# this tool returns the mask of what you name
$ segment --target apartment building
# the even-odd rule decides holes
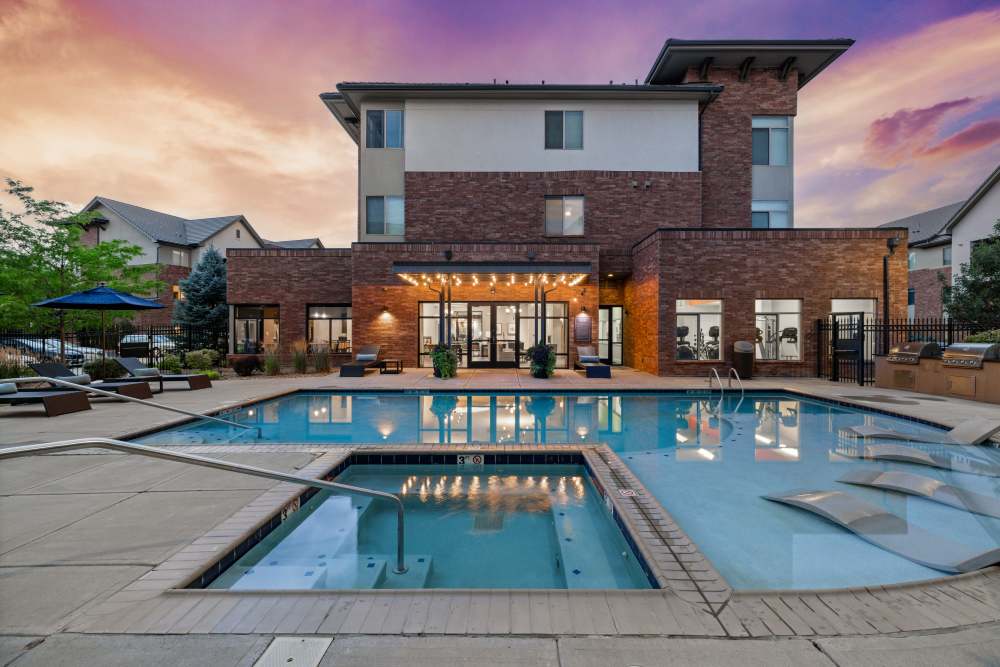
[[[354,345],[375,344],[407,366],[431,366],[430,351],[441,340],[456,347],[462,367],[525,366],[524,351],[540,339],[555,347],[561,367],[572,367],[578,347],[594,345],[606,361],[660,374],[705,374],[728,361],[734,340],[754,342],[758,374],[807,375],[815,364],[815,321],[834,312],[881,312],[882,260],[892,239],[905,242],[906,228],[796,228],[793,195],[793,140],[798,91],[850,48],[853,40],[699,41],[668,39],[643,81],[602,85],[345,82],[320,97],[339,125],[358,144],[358,241],[339,249],[231,249],[228,253],[234,354],[286,351],[296,340],[346,357]],[[906,255],[894,252],[890,262],[890,312],[905,316]]]
[[[133,264],[158,264],[157,277],[165,286],[154,298],[166,307],[161,310],[142,311],[136,315],[136,323],[161,325],[170,323],[175,302],[184,297],[178,282],[188,276],[207,248],[212,247],[224,255],[231,248],[259,249],[264,248],[323,248],[319,238],[285,241],[269,241],[261,238],[243,215],[188,219],[100,196],[96,196],[83,208],[83,212],[95,213],[96,217],[84,230],[83,242],[92,245],[106,241],[121,240],[140,247],[143,253],[132,260]]]
[[[907,251],[909,278],[907,301],[909,318],[939,318],[946,315],[943,303],[944,294],[961,272],[962,267],[970,262],[972,249],[991,235],[995,224],[1000,218],[1000,188],[995,187],[1000,180],[1000,165],[972,192],[968,199],[887,223],[882,227],[907,227],[909,241]]]

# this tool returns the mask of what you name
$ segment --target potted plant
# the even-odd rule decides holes
[[[457,353],[450,347],[443,344],[438,344],[433,349],[431,353],[435,377],[446,379],[455,377],[457,373],[458,361]]]
[[[554,345],[536,344],[528,349],[526,353],[530,363],[530,371],[532,376],[536,378],[543,379],[550,377],[554,371],[556,363],[556,357]]]

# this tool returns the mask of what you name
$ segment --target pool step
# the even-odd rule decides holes
[[[231,586],[231,590],[294,590],[317,589],[368,589],[377,587],[384,579],[387,568],[385,559],[371,559],[359,556],[341,556],[311,563],[307,562],[289,563],[273,560],[263,561],[246,571],[240,579]]]
[[[358,524],[373,502],[373,498],[332,495],[317,507],[274,547],[265,559],[299,558],[320,559],[339,555],[356,553],[358,544]]]
[[[560,504],[553,498],[552,511],[561,559],[567,589],[612,589],[620,587],[612,565],[615,559],[625,559],[619,554],[608,554],[605,549],[605,531],[599,530],[600,522],[607,521],[606,517],[594,517],[586,507]]]
[[[432,563],[432,557],[428,554],[413,554],[407,553],[405,557],[405,563],[407,567],[407,572],[403,574],[397,574],[393,571],[396,563],[396,555],[380,555],[376,557],[387,560],[385,579],[376,587],[388,589],[419,589],[426,588],[431,573]]]

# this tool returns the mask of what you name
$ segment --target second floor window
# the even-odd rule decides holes
[[[190,251],[185,249],[161,247],[159,255],[161,264],[185,267],[190,267],[191,263],[190,255]]]
[[[545,236],[582,236],[584,232],[584,196],[556,196],[545,198]]]
[[[368,110],[366,116],[366,148],[403,148],[403,110]]]
[[[400,236],[404,235],[404,198],[400,196],[368,196],[366,200],[366,233],[372,235],[389,235]]]
[[[947,245],[942,247],[942,266],[951,266],[952,260],[951,245]]]
[[[780,116],[761,116],[752,118],[752,165],[787,166],[789,162],[789,124],[788,117]]]
[[[754,200],[752,203],[752,228],[786,228],[790,227],[789,206],[787,201]]]
[[[545,111],[545,149],[558,149],[579,150],[583,148],[583,111]]]
[[[916,269],[916,255],[915,251],[910,251],[908,254],[908,269]]]

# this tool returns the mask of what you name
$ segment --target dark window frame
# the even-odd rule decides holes
[[[262,341],[264,337],[264,320],[274,320],[278,326],[278,342],[280,346],[281,335],[280,331],[281,313],[280,304],[271,303],[255,304],[242,303],[233,305],[233,349],[235,354],[262,354],[266,352],[264,345]],[[256,346],[254,351],[241,350],[237,349],[240,341],[237,322],[243,320],[256,322]],[[248,308],[259,309],[260,313],[257,317],[240,317],[240,308]],[[276,309],[277,317],[264,317],[264,311],[267,307]]]
[[[405,142],[405,113],[403,109],[370,109],[366,110],[365,145],[366,149],[387,149],[400,150],[404,148]],[[391,145],[388,129],[388,113],[399,113],[399,134],[398,145]],[[374,119],[377,119],[378,134],[374,134],[372,128]]]
[[[341,322],[346,321],[351,322],[351,335],[348,337],[346,349],[328,350],[333,354],[351,354],[353,346],[353,308],[351,303],[307,303],[305,310],[305,320],[307,341],[307,348],[311,354],[315,352],[314,345],[311,340],[311,336],[312,332],[310,326],[311,322],[328,322],[328,340],[331,341],[331,348],[333,340],[332,324],[334,321]],[[310,312],[314,308],[346,308],[350,310],[350,317],[340,317],[318,318],[311,317]]]
[[[544,117],[543,131],[544,146],[545,150],[584,150],[584,111],[581,109],[566,109],[564,110],[544,110]],[[566,116],[567,113],[579,114],[580,118],[580,135],[579,146],[567,147],[566,127],[567,129]],[[559,118],[559,140],[556,146],[554,142],[550,144],[549,130],[549,119]]]
[[[543,207],[543,235],[550,238],[581,238],[586,236],[586,196],[582,194],[566,194],[564,195],[545,195]],[[558,234],[550,233],[548,229],[547,208],[548,201],[559,200],[563,202],[562,206],[561,229],[565,230],[565,199],[581,199],[582,221],[581,219],[582,231],[578,234],[566,234],[564,231]]]

